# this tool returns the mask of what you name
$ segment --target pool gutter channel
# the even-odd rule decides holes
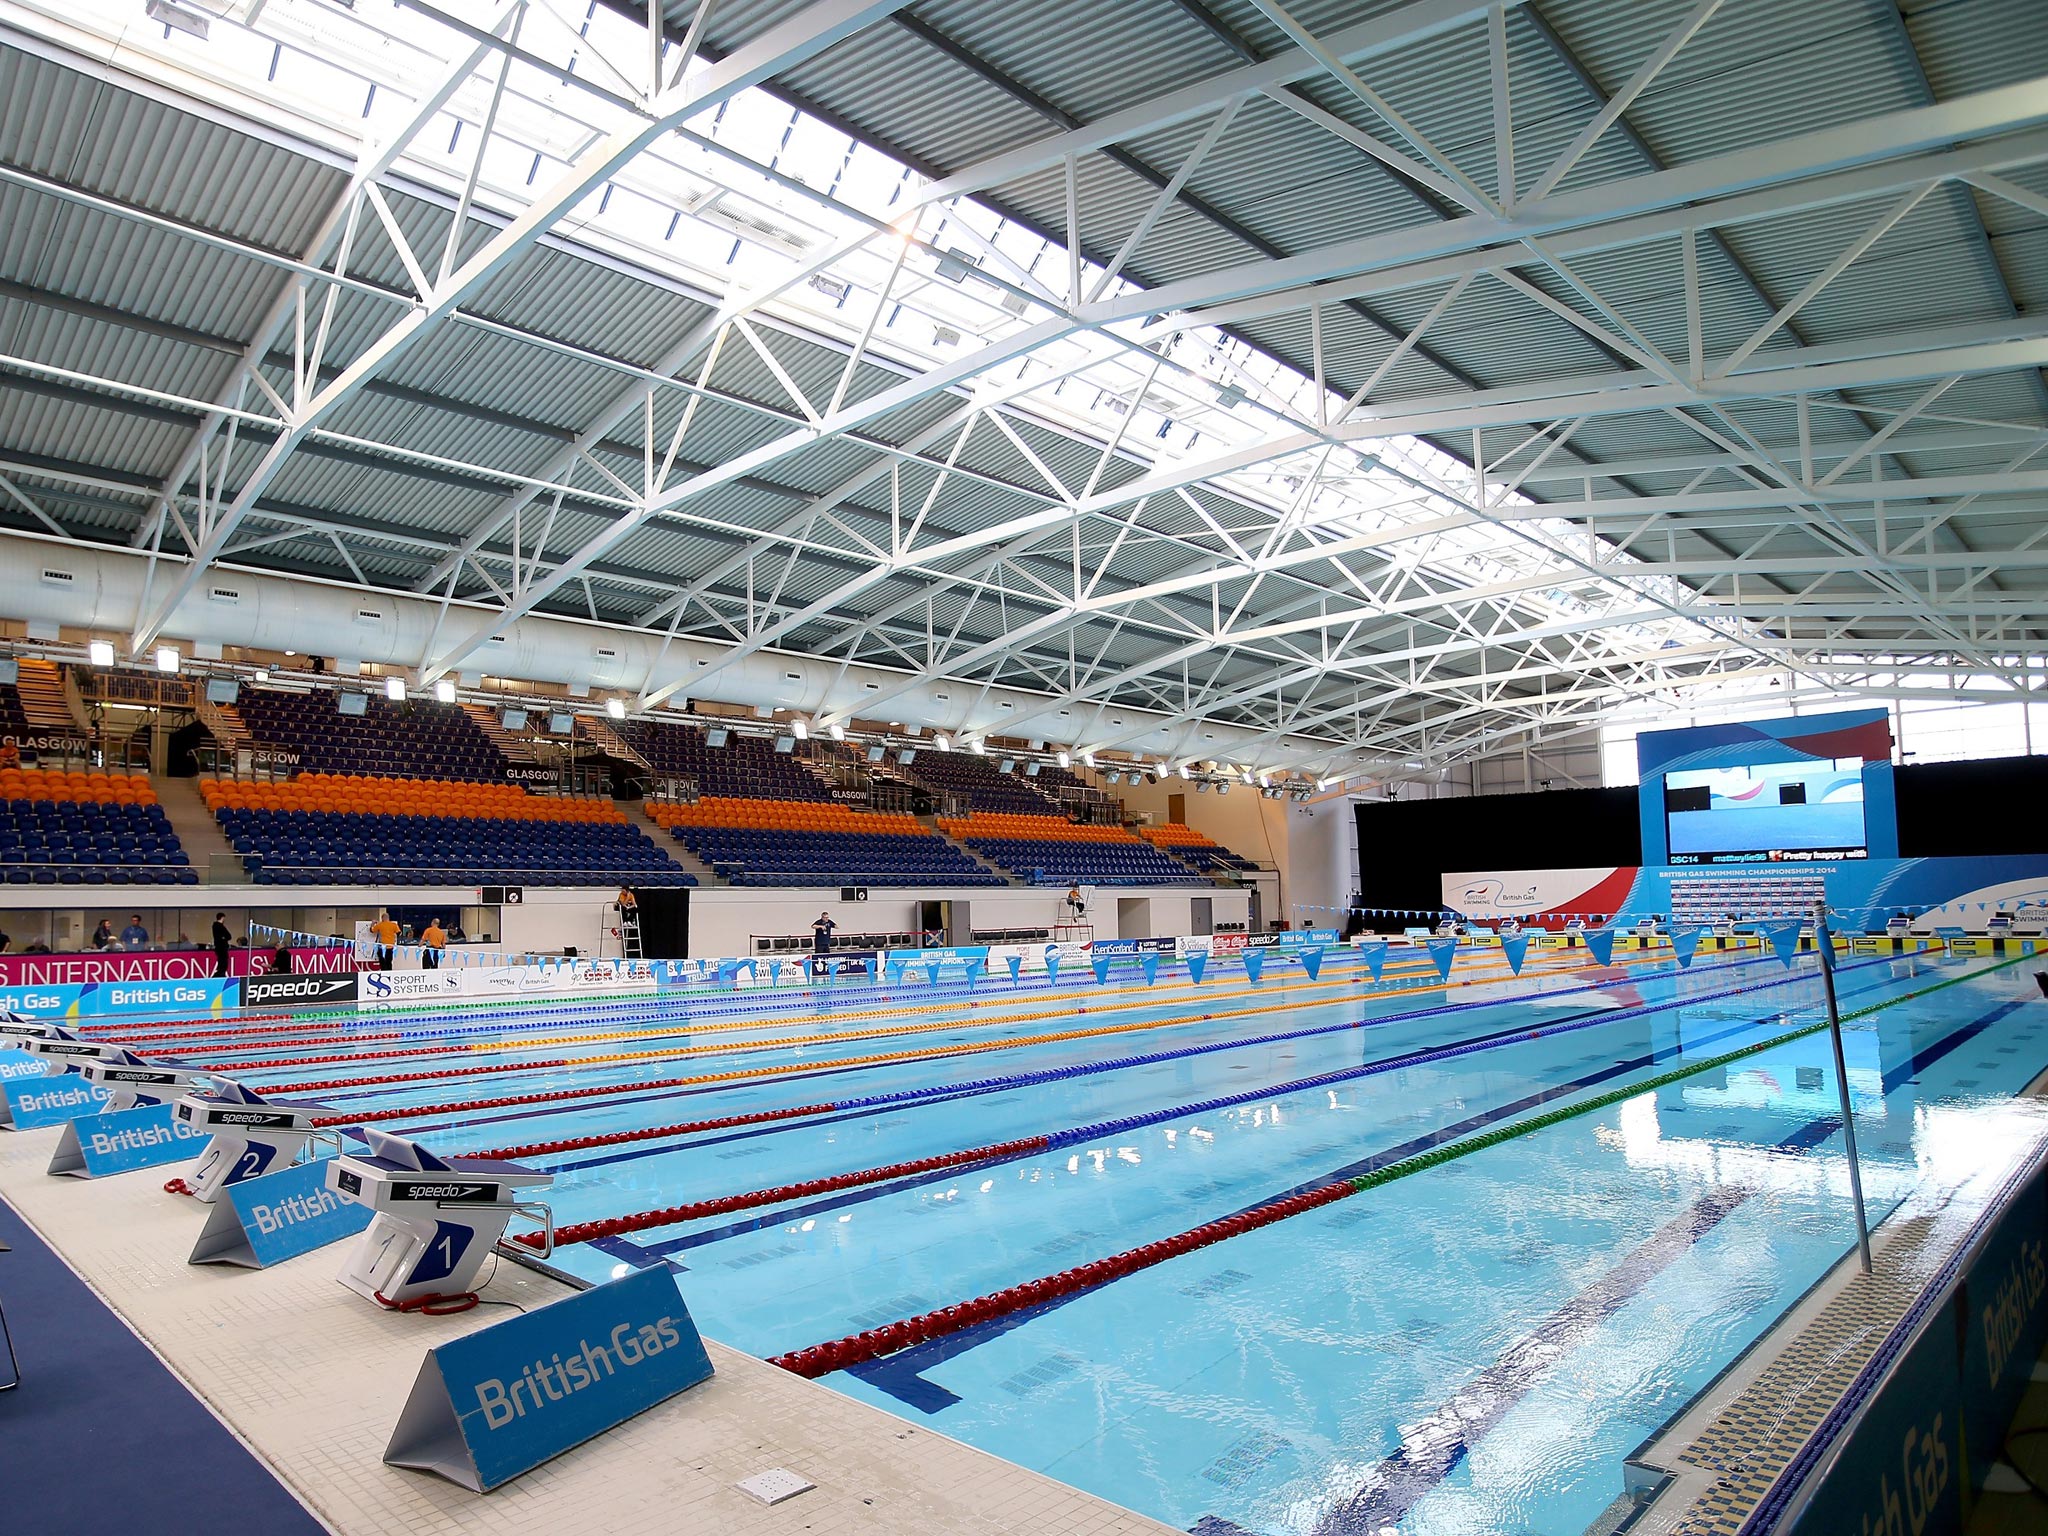
[[[1604,1513],[1585,1536],[1650,1536],[1676,1530],[1727,1477],[1728,1469],[1684,1461],[1687,1452],[1823,1320],[1826,1312],[1866,1279],[1853,1246],[1790,1305],[1774,1325],[1734,1357],[1623,1460],[1625,1495],[1634,1506],[1617,1525]],[[2024,1185],[2048,1160],[2048,1129],[2044,1129],[1922,1286],[1910,1296],[1837,1394],[1837,1401],[1802,1440],[1776,1448],[1766,1439],[1755,1451],[1779,1450],[1786,1459],[1736,1529],[1746,1533],[1777,1529],[1847,1441],[1923,1321],[1943,1301]],[[1874,1267],[1885,1274],[1916,1218],[1933,1214],[1948,1195],[1919,1188],[1872,1229]],[[2042,1070],[2015,1097],[2048,1097],[2048,1069]],[[1779,1507],[1778,1516],[1759,1528],[1755,1517],[1769,1504]],[[1798,1395],[1773,1400],[1786,1417]],[[2020,956],[1989,969],[1998,970],[2030,957]]]

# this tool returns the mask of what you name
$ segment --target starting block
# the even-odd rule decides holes
[[[23,1039],[22,1048],[34,1054],[52,1058],[52,1075],[58,1075],[85,1062],[129,1055],[123,1047],[109,1043],[89,1041],[59,1026],[48,1026],[45,1033]]]
[[[20,1043],[30,1039],[48,1036],[54,1026],[45,1021],[30,1019],[18,1014],[0,1011],[0,1043]]]
[[[79,1075],[108,1093],[107,1113],[168,1103],[201,1088],[212,1079],[207,1073],[155,1064],[124,1050],[98,1059],[81,1061],[78,1066]]]
[[[514,1213],[540,1220],[552,1240],[552,1213],[546,1205],[518,1199],[519,1192],[549,1185],[553,1175],[508,1162],[474,1158],[442,1159],[411,1141],[365,1128],[371,1146],[368,1155],[343,1154],[328,1166],[327,1188],[374,1212],[370,1225],[347,1256],[338,1279],[349,1289],[388,1308],[409,1309],[466,1297]]]
[[[224,1188],[297,1163],[315,1133],[310,1109],[274,1104],[232,1081],[216,1092],[189,1095],[176,1103],[176,1119],[212,1137],[187,1180],[189,1193],[203,1202],[212,1203]]]

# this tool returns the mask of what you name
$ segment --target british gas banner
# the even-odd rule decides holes
[[[1242,935],[1243,947],[1258,948],[1300,949],[1306,947],[1324,947],[1338,943],[1338,932],[1333,929],[1298,929],[1280,932]]]
[[[34,1019],[59,1019],[142,1014],[166,1016],[231,1012],[239,1006],[240,981],[232,979],[190,979],[159,981],[112,981],[100,983],[10,986],[0,990],[0,1008]]]
[[[671,1271],[665,1265],[647,1268],[429,1350],[383,1457],[387,1464],[430,1471],[477,1492],[488,1491],[709,1378],[713,1368]]]

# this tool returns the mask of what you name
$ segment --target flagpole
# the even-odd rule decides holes
[[[1816,943],[1819,953],[1843,1124],[1861,1267],[1867,1275],[1873,1269],[1865,1202],[1860,1173],[1860,1162],[1845,1057],[1835,980],[1832,936],[1828,928],[1824,906],[1816,906],[1813,917]]]

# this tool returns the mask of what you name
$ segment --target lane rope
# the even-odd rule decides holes
[[[520,1160],[815,1115],[966,1097],[1201,1056],[1413,1021],[1494,1006],[1503,1000],[1490,999],[1447,1004],[1261,1035],[1243,1036],[1173,1049],[986,1078],[947,1083],[798,1106],[730,1114],[721,1117],[610,1132],[597,1132],[452,1154],[509,1160]],[[1600,991],[1606,983],[1594,982],[1515,995],[1510,1001],[1523,1004]],[[1710,969],[1729,970],[1762,963],[1770,956],[1726,961]]]
[[[1084,1124],[1034,1136],[736,1194],[556,1227],[553,1240],[559,1247],[659,1227],[968,1164],[997,1163],[1112,1136],[1187,1116],[1212,1112],[1582,1030],[1603,1027],[1670,1008],[1758,993],[1810,979],[1801,972],[1690,997],[1610,1011],[1533,1028],[1517,1028],[1440,1046],[1422,1048],[1354,1066],[1202,1100]],[[517,1240],[538,1248],[546,1234],[522,1233]],[[1841,968],[1842,973],[1885,962],[1879,959]]]
[[[1097,1287],[1194,1251],[1626,1101],[1781,1046],[1828,1028],[1826,1019],[1550,1111],[1453,1141],[1360,1175],[1268,1201],[1236,1215],[1200,1225],[1169,1237],[969,1300],[771,1358],[769,1363],[811,1379],[866,1362],[1053,1299]],[[1844,1025],[2035,957],[2019,956],[1841,1015]]]
[[[341,1113],[313,1119],[315,1127],[348,1126],[547,1103],[563,1103],[598,1097],[721,1083],[770,1080],[782,1076],[983,1053],[1265,1014],[1292,1005],[1278,1001],[1266,1006],[974,1042],[910,1051],[764,1065],[727,1071],[576,1088],[559,1088],[470,1100]],[[559,1068],[578,1070],[612,1068],[622,1062],[646,1059],[673,1060],[677,1052],[652,1052],[451,1069],[369,1078],[275,1085],[268,1091],[283,1094],[357,1090],[390,1084]],[[1397,989],[1364,994],[1364,999],[1401,995]],[[1477,979],[1449,986],[1489,984]]]

